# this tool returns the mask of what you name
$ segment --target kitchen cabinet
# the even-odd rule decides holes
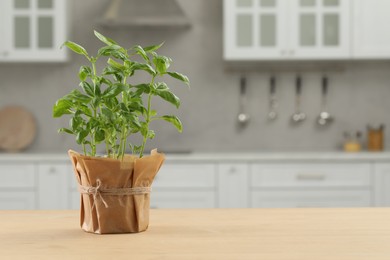
[[[352,164],[344,163],[329,164],[319,163],[291,164],[287,163],[281,164],[253,164],[251,167],[251,176],[250,180],[251,186],[251,207],[363,207],[371,205],[371,165],[368,163],[356,163]]]
[[[16,210],[25,209],[34,209],[37,207],[36,196],[36,181],[37,177],[35,164],[30,163],[2,163],[0,166],[1,181],[0,182],[0,209],[12,209]]]
[[[256,208],[292,208],[315,207],[317,208],[322,207],[369,207],[371,204],[371,193],[369,189],[350,190],[336,189],[313,190],[307,189],[307,190],[254,190],[251,194],[251,207]]]
[[[337,207],[390,206],[390,153],[361,153],[351,154],[341,153],[317,154],[313,153],[301,155],[295,154],[255,154],[251,155],[237,154],[200,154],[176,156],[167,155],[167,160],[162,166],[152,185],[151,200],[151,208],[225,208],[290,207]],[[80,209],[80,196],[70,161],[66,155],[34,155],[0,155],[0,209]]]
[[[38,199],[39,209],[65,209],[69,208],[68,203],[69,205],[68,195],[70,176],[72,172],[69,163],[39,163],[38,166],[38,185],[39,189],[38,192],[39,201]]]
[[[154,181],[152,186],[151,199],[151,208],[212,208],[217,207],[217,197],[216,190],[217,186],[216,179],[216,165],[212,163],[165,163],[161,168]]]
[[[390,16],[388,10],[390,10],[390,1],[386,0],[354,0],[352,2],[353,6],[352,21],[354,25],[352,32],[353,37],[352,54],[354,58],[367,59],[375,59],[390,58],[390,33],[387,27],[390,22]]]
[[[248,164],[242,163],[226,163],[218,165],[218,179],[219,183],[218,187],[219,203],[219,208],[244,208],[248,207]]]
[[[0,18],[1,16],[0,31],[2,36],[2,40],[0,44],[0,62],[61,62],[66,60],[66,51],[59,48],[66,39],[66,0],[2,0],[0,3]]]
[[[295,60],[318,59],[337,59],[350,57],[350,0],[293,0],[289,1],[283,0],[224,0],[224,59],[229,60]]]
[[[374,166],[374,181],[375,183],[374,188],[375,186],[374,193],[374,200],[375,206],[386,206],[386,207],[390,206],[390,163],[376,163]]]

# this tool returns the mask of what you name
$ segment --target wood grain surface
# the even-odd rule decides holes
[[[22,150],[29,146],[33,141],[36,135],[36,124],[35,119],[31,112],[24,108],[19,106],[8,106],[0,109],[0,149],[11,152],[14,152]]]
[[[357,208],[355,209],[215,209],[181,210],[151,209],[149,229],[145,232],[136,234],[104,235],[97,235],[83,232],[78,226],[79,220],[77,211],[0,211],[0,259],[174,259],[262,259],[271,260],[275,259],[302,260],[306,259],[315,260],[331,259],[356,260],[390,260],[390,208]]]

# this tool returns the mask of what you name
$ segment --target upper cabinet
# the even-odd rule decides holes
[[[229,60],[314,60],[366,58],[390,58],[390,31],[379,30],[383,26],[390,23],[390,16],[386,13],[390,8],[390,1],[385,0],[245,0],[224,0],[224,59]]]
[[[315,59],[319,58],[326,59],[348,57],[349,53],[349,1],[343,0],[225,0],[224,7],[225,59],[229,60],[280,59]]]
[[[354,26],[352,31],[353,39],[352,53],[353,57],[361,59],[390,59],[390,31],[388,27],[390,23],[390,0],[352,0],[353,9],[352,19]]]
[[[0,44],[0,62],[60,62],[66,60],[66,51],[60,49],[61,44],[66,40],[66,0],[2,0],[0,3],[0,32],[2,36],[2,40]]]

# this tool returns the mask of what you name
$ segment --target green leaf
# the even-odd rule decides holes
[[[65,128],[60,128],[58,131],[58,133],[63,133],[74,134],[74,132],[69,129]]]
[[[166,84],[161,82],[162,83],[157,83],[159,84],[155,91],[155,94],[161,97],[161,98],[174,105],[178,108],[180,107],[180,99],[175,95],[171,92],[170,93],[168,86],[167,88]]]
[[[114,68],[118,70],[122,70],[121,71],[125,70],[125,66],[124,66],[121,64],[110,58],[109,58],[107,62],[110,65]]]
[[[156,75],[157,74],[155,70],[148,64],[138,63],[134,62],[136,63],[133,63],[130,69],[133,70],[142,70],[147,72],[152,75]]]
[[[103,107],[105,108],[101,108],[103,109],[101,110],[103,115],[107,117],[108,119],[112,119],[113,115],[112,111],[107,108]]]
[[[150,52],[154,51],[158,49],[162,46],[163,46],[164,42],[160,43],[162,44],[156,45],[148,46],[144,48],[143,48],[145,52]]]
[[[105,140],[105,134],[104,130],[100,129],[98,129],[95,134],[95,142],[99,143]]]
[[[100,97],[101,95],[101,93],[100,84],[95,84],[93,88],[94,94],[96,97]]]
[[[98,52],[98,56],[109,56],[111,55],[115,57],[119,56],[120,57],[125,59],[126,57],[126,52],[123,48],[118,45],[108,45],[110,46],[105,46],[99,49]]]
[[[60,117],[65,114],[71,114],[71,110],[69,110],[73,107],[73,103],[70,101],[66,99],[63,98],[58,100],[57,101],[53,108],[53,117],[57,118]]]
[[[151,110],[150,115],[151,116],[156,116],[157,115],[157,111],[155,110]]]
[[[85,138],[87,137],[89,132],[87,130],[83,130],[79,132],[78,132],[76,136],[76,142],[79,144],[81,144],[85,142]]]
[[[189,86],[190,84],[188,77],[182,74],[175,72],[167,72],[167,74],[168,74],[172,77],[177,79],[185,83]]]
[[[99,80],[100,84],[106,84],[107,86],[111,86],[112,84],[112,82],[110,80],[103,77],[99,77]]]
[[[182,132],[182,124],[178,117],[177,116],[169,115],[165,115],[160,118],[168,122],[169,122],[174,125],[179,132]]]
[[[80,86],[88,96],[92,97],[96,96],[94,94],[94,90],[93,88],[88,82],[84,81],[79,84]]]
[[[149,63],[150,61],[150,60],[147,54],[143,48],[141,46],[137,45],[133,47],[133,50],[135,50],[135,52],[143,58],[143,60]]]
[[[117,83],[107,88],[103,93],[103,97],[105,98],[109,98],[114,97],[121,93],[125,89],[125,85],[124,85],[121,83]]]
[[[133,87],[139,90],[143,93],[149,94],[150,92],[150,85],[145,83],[146,84],[142,84],[134,85]]]
[[[65,96],[65,98],[81,103],[87,103],[92,99],[86,95],[82,94],[78,89],[75,89],[70,92],[70,93]]]
[[[113,40],[109,38],[104,36],[95,30],[94,29],[94,33],[97,38],[104,43],[108,45],[113,45],[113,44],[117,45],[117,43]]]
[[[83,55],[89,59],[88,53],[87,52],[82,46],[70,41],[67,41],[60,47],[65,46],[74,52],[78,54]]]
[[[148,133],[147,138],[152,139],[155,137],[155,132],[153,130],[149,130]]]
[[[70,121],[70,126],[71,128],[74,132],[78,132],[77,131],[83,122],[83,119],[82,118],[78,116],[73,116],[75,117],[72,117]]]
[[[153,57],[153,62],[155,65],[158,73],[161,75],[165,74],[170,66],[171,59],[165,56],[160,56],[158,55]]]
[[[85,66],[81,66],[79,72],[79,77],[81,81],[85,81],[87,77],[91,75],[92,72],[90,67]]]

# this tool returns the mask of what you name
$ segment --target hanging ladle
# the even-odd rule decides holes
[[[271,120],[275,120],[277,117],[277,111],[278,103],[275,92],[276,92],[275,78],[273,75],[270,79],[270,85],[269,108],[268,119]]]
[[[324,126],[332,122],[334,119],[327,110],[327,101],[328,83],[328,79],[325,75],[322,79],[322,110],[319,115],[317,119],[317,123],[321,126]]]
[[[299,123],[305,120],[306,119],[306,115],[301,110],[301,98],[302,86],[301,77],[299,76],[297,76],[296,81],[295,92],[296,96],[295,105],[295,111],[293,115],[292,116],[292,122],[295,123]]]
[[[245,106],[247,102],[246,97],[246,78],[242,76],[240,80],[240,88],[239,107],[239,112],[237,117],[238,123],[242,126],[244,126],[249,122],[250,118],[249,114],[246,113]]]

